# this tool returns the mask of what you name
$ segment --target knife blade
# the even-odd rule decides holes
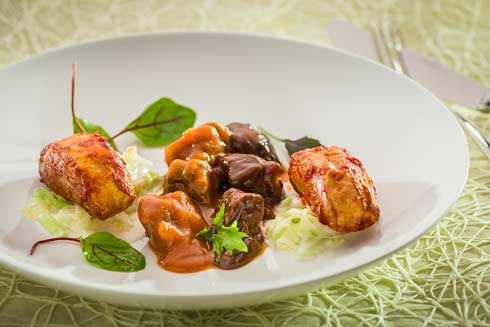
[[[473,108],[477,108],[486,103],[490,104],[490,89],[447,67],[433,60],[423,56],[409,49],[403,48],[402,54],[411,76],[415,80],[421,84],[441,99],[451,102],[461,104]],[[375,41],[370,32],[358,28],[348,22],[335,19],[327,26],[327,31],[332,43],[336,46],[378,61],[378,55]]]

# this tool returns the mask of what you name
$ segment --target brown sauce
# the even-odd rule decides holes
[[[226,130],[222,129],[218,130],[215,126],[209,125],[201,125],[201,126],[187,130],[182,137],[172,143],[165,148],[165,160],[168,166],[175,159],[184,159],[182,160],[196,159],[213,162],[215,156],[225,151],[226,144],[220,135],[226,135]]]
[[[145,196],[139,204],[138,213],[139,218],[144,227],[149,238],[149,243],[153,251],[157,256],[159,265],[165,269],[173,272],[186,273],[199,271],[210,268],[213,262],[214,256],[212,251],[205,242],[196,239],[196,234],[208,225],[202,216],[199,208],[187,194],[180,191],[158,196]]]
[[[201,241],[194,239],[190,244],[182,243],[177,244],[168,251],[161,251],[161,249],[156,249],[152,248],[154,253],[157,255],[158,264],[164,269],[170,271],[180,273],[187,273],[196,272],[209,269],[214,267],[213,265],[214,255]]]
[[[196,272],[211,268],[234,269],[241,267],[263,253],[267,247],[260,229],[260,222],[274,217],[273,206],[282,199],[282,181],[289,181],[288,173],[280,165],[273,149],[269,144],[267,138],[249,124],[230,124],[235,130],[232,135],[231,130],[214,122],[210,122],[188,130],[178,139],[165,148],[165,161],[169,166],[164,185],[164,194],[159,196],[146,196],[139,202],[138,215],[149,239],[149,245],[157,257],[158,263],[165,270],[180,273]],[[246,232],[248,236],[242,239],[249,250],[242,252],[229,252],[225,250],[220,258],[216,261],[211,246],[195,236],[203,229],[211,225],[215,213],[220,204],[226,204],[224,219],[226,227],[236,220],[241,231]]]

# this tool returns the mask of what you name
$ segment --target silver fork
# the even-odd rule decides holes
[[[371,33],[374,39],[378,60],[385,65],[390,67],[400,74],[410,77],[410,74],[402,54],[403,44],[402,38],[397,30],[391,28],[386,22],[382,22],[379,27],[375,29],[371,29]],[[473,124],[459,114],[453,111],[452,112],[459,123],[474,140],[479,147],[490,161],[490,143]]]

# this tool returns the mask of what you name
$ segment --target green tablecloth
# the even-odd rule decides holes
[[[294,298],[260,306],[213,311],[191,312],[163,311],[110,305],[52,289],[25,279],[0,267],[0,326],[253,326],[257,325],[278,326],[490,326],[490,163],[471,142],[471,172],[463,193],[454,207],[432,230],[419,240],[377,266],[341,283]],[[380,19],[388,19],[400,29],[408,46],[428,55],[485,84],[490,85],[490,0],[386,1],[297,0],[243,1],[156,1],[80,1],[48,0],[28,1],[0,0],[0,65],[4,66],[48,49],[85,40],[142,32],[177,30],[245,31],[292,37],[327,44],[326,26],[333,17],[342,17],[361,27]],[[471,119],[490,136],[490,118],[469,109],[452,107]]]

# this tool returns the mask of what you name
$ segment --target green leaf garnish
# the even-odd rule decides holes
[[[162,98],[154,102],[149,106],[134,120],[118,133],[111,137],[102,127],[76,116],[74,103],[75,93],[75,84],[76,66],[74,62],[72,65],[71,84],[71,111],[74,134],[82,132],[90,133],[99,132],[100,135],[106,137],[112,148],[119,152],[114,139],[127,132],[132,132],[145,146],[164,146],[174,141],[180,137],[182,133],[193,126],[196,118],[196,113],[191,109],[176,103],[172,100],[168,98]]]
[[[114,236],[110,233],[106,232],[97,232],[85,238],[80,238],[80,240],[82,251],[87,261],[91,264],[100,268],[107,270],[125,272],[132,272],[141,270],[145,268],[146,264],[144,255],[134,248],[127,242]]]
[[[220,207],[220,208],[217,213],[215,217],[214,217],[212,221],[215,226],[221,226],[223,222],[224,218],[225,210],[225,204],[223,203]]]
[[[293,153],[304,149],[318,147],[316,146],[321,146],[321,143],[317,140],[306,136],[295,140],[284,139],[285,146],[290,156]]]
[[[317,147],[323,145],[317,140],[306,136],[295,140],[280,138],[267,131],[264,127],[259,126],[258,129],[264,134],[276,140],[284,143],[289,155],[291,155],[296,152],[305,149]]]
[[[110,233],[106,232],[96,232],[84,238],[59,237],[41,240],[33,244],[30,253],[32,255],[39,244],[47,243],[55,241],[70,241],[80,243],[82,252],[87,262],[99,268],[111,271],[126,272],[134,272],[144,269],[146,265],[146,261],[144,255],[125,241],[116,237]]]
[[[222,226],[218,235],[222,235],[223,239],[222,243],[224,248],[230,252],[234,250],[241,252],[247,252],[248,250],[247,246],[242,239],[249,236],[246,233],[239,231],[237,221],[235,221],[229,226]]]
[[[129,132],[133,133],[145,146],[164,146],[174,141],[180,137],[182,133],[193,126],[196,118],[196,113],[191,109],[176,103],[168,98],[161,98],[153,103],[145,109],[143,113],[129,124],[120,132],[112,137],[115,138],[124,133]]]
[[[213,220],[213,228],[207,227],[200,231],[195,237],[202,237],[205,241],[210,241],[215,255],[215,260],[218,261],[221,257],[224,250],[226,250],[231,253],[235,250],[242,252],[248,252],[247,246],[243,240],[243,238],[248,237],[248,234],[241,232],[238,228],[237,221],[235,221],[229,226],[223,225],[225,210],[225,204],[223,203]]]
[[[204,227],[200,232],[196,234],[196,238],[201,237],[205,240],[208,241],[212,239],[213,235],[213,233],[209,227]]]
[[[90,133],[98,132],[100,135],[105,137],[106,138],[113,149],[119,152],[119,150],[117,146],[107,131],[101,126],[88,121],[88,120],[81,118],[76,118],[79,124],[79,125],[77,124],[73,119],[73,130],[74,134],[82,132],[82,131],[79,126],[80,125],[82,128],[83,127],[85,132]]]
[[[60,209],[70,204],[70,202],[47,189],[43,187],[38,187],[33,191],[32,196],[33,198],[42,200],[43,201],[48,205],[58,209]]]

